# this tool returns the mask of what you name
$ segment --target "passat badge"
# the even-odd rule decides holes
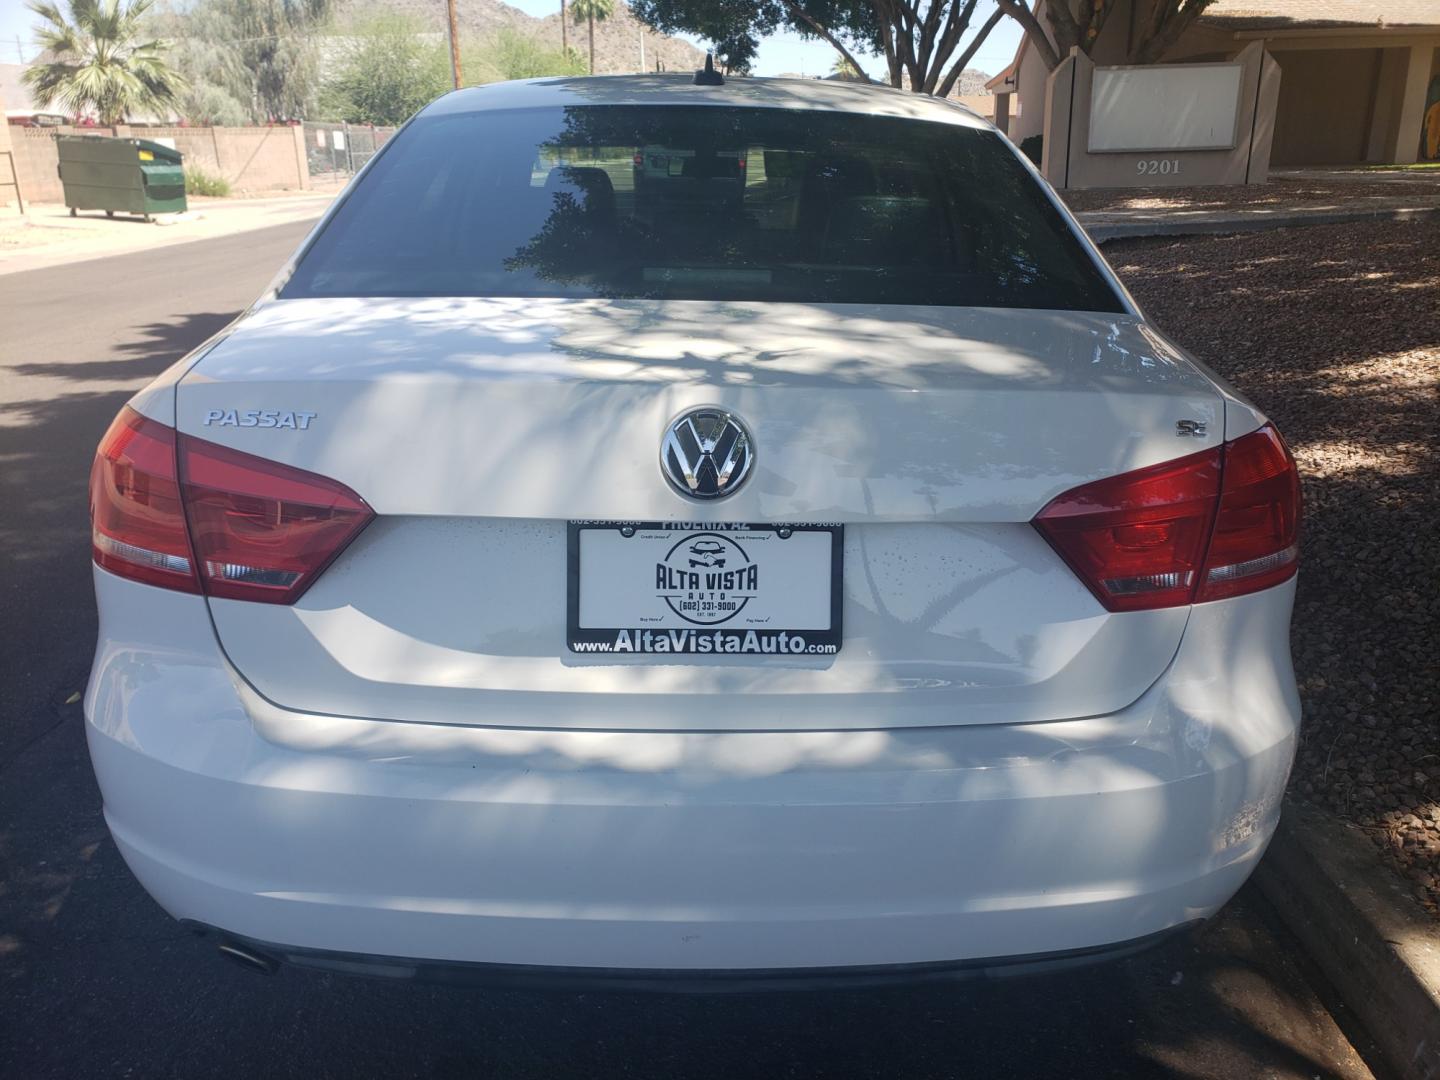
[[[316,412],[265,409],[261,410],[208,410],[202,423],[206,425],[292,429],[305,430],[317,416]]]
[[[720,408],[702,407],[687,411],[671,423],[661,443],[661,468],[667,480],[681,494],[697,499],[715,499],[732,493],[742,485],[751,470],[754,458],[752,440],[747,427],[734,415]]]

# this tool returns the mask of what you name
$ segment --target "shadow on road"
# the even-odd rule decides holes
[[[0,581],[7,606],[26,612],[26,619],[0,618],[0,697],[1,701],[24,688],[46,696],[61,692],[60,685],[30,686],[36,672],[54,670],[53,659],[62,652],[69,656],[66,690],[83,686],[87,654],[73,650],[76,641],[94,642],[94,606],[89,576],[88,473],[94,450],[111,421],[133,391],[232,320],[238,312],[204,312],[121,329],[122,341],[94,355],[44,349],[5,349],[0,355],[0,377],[7,392],[0,402],[0,526]],[[49,724],[15,708],[8,723],[0,726],[0,768]]]

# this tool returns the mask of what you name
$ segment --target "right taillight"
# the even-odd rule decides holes
[[[125,407],[101,442],[90,474],[94,562],[117,575],[168,588],[212,596],[281,604],[293,603],[374,517],[372,509],[350,489],[328,478],[183,435]]]
[[[1301,493],[1297,469],[1285,443],[1271,424],[1225,445],[1222,492],[1202,577],[1198,584],[1196,602],[1204,602],[1252,592],[1281,583],[1296,573],[1298,562],[1298,538],[1301,509]]]
[[[1227,598],[1280,584],[1296,572],[1300,493],[1295,463],[1277,432],[1268,425],[1218,448],[1082,486],[1054,498],[1034,519],[1035,526],[1109,611],[1147,610]]]

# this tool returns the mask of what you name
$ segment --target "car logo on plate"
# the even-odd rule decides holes
[[[725,622],[739,614],[759,592],[759,569],[749,554],[733,537],[714,533],[699,533],[685,536],[670,548],[664,560],[656,563],[656,595],[666,603],[675,614],[692,624],[713,625]]]
[[[662,442],[661,465],[667,480],[679,493],[698,499],[714,499],[730,494],[742,485],[752,468],[754,457],[751,435],[743,422],[727,411],[712,407],[703,407],[687,411],[671,423]]]
[[[740,488],[755,462],[755,446],[742,419],[724,409],[702,408],[682,413],[670,426],[660,446],[660,468],[674,490],[694,498],[718,498]]]

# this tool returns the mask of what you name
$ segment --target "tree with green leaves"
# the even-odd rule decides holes
[[[827,42],[863,77],[864,70],[856,58],[855,52],[878,54],[884,58],[889,85],[947,97],[974,54],[1005,14],[998,7],[973,30],[979,0],[632,0],[634,15],[663,32],[691,33],[713,43],[717,57],[728,70],[745,71],[752,62],[761,39],[784,29]]]
[[[333,0],[184,0],[158,18],[174,41],[176,62],[196,90],[186,98],[185,107],[228,116],[238,110],[251,123],[303,118],[311,112],[317,100],[321,73],[317,37],[327,28]],[[203,120],[207,117],[186,112],[190,119]]]
[[[240,126],[251,123],[256,119],[252,105],[252,83],[233,44],[198,29],[198,6],[179,14],[161,1],[161,6],[149,17],[149,25],[171,42],[170,62],[185,78],[187,85],[179,94],[176,109],[187,122],[201,125]]]
[[[418,21],[400,14],[384,13],[372,16],[354,28],[341,47],[342,56],[333,74],[321,85],[320,110],[328,118],[354,123],[399,125],[425,105],[452,88],[448,56],[444,43],[426,37]]]
[[[597,21],[604,21],[614,14],[614,0],[571,0],[571,11],[577,23],[583,19],[588,22],[589,54],[589,74],[595,74],[595,25]]]
[[[331,7],[330,0],[206,0],[226,26],[226,35],[236,46],[243,69],[251,76],[256,110],[262,120],[280,120],[304,118],[318,91],[320,73],[318,51],[313,37],[325,26]]]
[[[579,75],[585,72],[584,62],[573,52],[563,52],[549,48],[534,37],[516,29],[503,28],[492,38],[483,41],[468,51],[476,57],[474,83],[479,83],[562,75]],[[471,69],[467,62],[467,72]]]
[[[152,0],[131,0],[122,6],[121,0],[70,0],[68,20],[56,3],[32,1],[26,6],[43,20],[33,31],[45,57],[24,71],[22,79],[41,108],[56,104],[77,116],[93,111],[103,126],[123,123],[127,116],[139,112],[166,114],[186,85],[184,78],[167,63],[168,42],[150,37],[143,22]]]

